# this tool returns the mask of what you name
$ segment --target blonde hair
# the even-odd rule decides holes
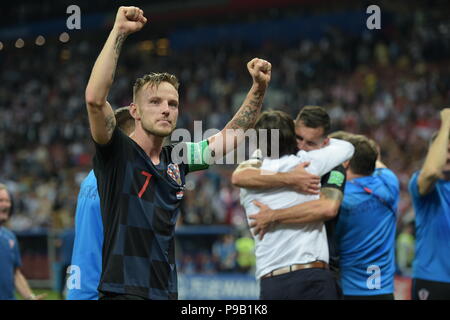
[[[168,73],[151,73],[149,74],[143,76],[143,77],[136,79],[136,80],[133,87],[133,101],[136,102],[136,98],[137,94],[141,88],[143,88],[144,85],[149,84],[153,86],[154,84],[157,88],[161,82],[167,82],[173,85],[176,90],[178,90],[179,86],[179,82],[176,76]]]
[[[330,134],[329,133],[329,138],[333,138],[348,141],[353,135],[352,133],[341,130],[338,131],[336,131]]]

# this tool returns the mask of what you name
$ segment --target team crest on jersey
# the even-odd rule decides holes
[[[184,191],[180,191],[176,193],[176,196],[178,200],[181,200],[182,199],[184,195]]]
[[[178,164],[174,164],[172,163],[168,165],[167,173],[177,184],[181,186],[182,184],[181,175],[180,177],[180,172]],[[177,193],[177,197],[178,199],[178,195]]]
[[[15,241],[11,239],[10,238],[9,243],[10,249],[14,249],[13,248],[15,244]]]

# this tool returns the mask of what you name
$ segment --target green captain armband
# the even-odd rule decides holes
[[[187,163],[189,168],[189,172],[192,172],[207,169],[209,168],[212,152],[209,147],[209,143],[208,140],[203,140],[196,143],[188,142],[186,143],[187,147]]]
[[[341,172],[333,170],[333,171],[330,172],[329,180],[328,178],[327,184],[332,185],[336,185],[339,187],[341,187],[345,180],[345,175]]]

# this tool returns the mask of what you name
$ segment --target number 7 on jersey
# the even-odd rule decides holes
[[[145,171],[142,171],[141,174],[145,176],[146,176],[146,178],[145,182],[143,186],[138,194],[139,198],[142,198],[142,196],[146,190],[149,184],[150,180],[152,176],[151,174]]]

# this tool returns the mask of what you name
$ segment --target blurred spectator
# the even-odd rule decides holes
[[[188,275],[194,274],[197,273],[197,269],[193,258],[190,254],[184,254],[182,258],[182,262],[180,270],[180,274],[181,273]]]
[[[213,256],[217,262],[219,272],[234,272],[236,268],[236,261],[237,255],[234,236],[231,234],[225,234],[217,241],[213,245],[212,250]]]
[[[255,271],[256,259],[254,250],[255,246],[254,240],[247,232],[243,232],[243,235],[237,239],[235,243],[237,254],[237,267],[239,272],[246,273],[254,273]]]
[[[198,271],[199,273],[211,275],[216,273],[217,271],[216,265],[215,265],[213,256],[209,254],[206,252],[202,252],[197,255],[198,265],[199,266]]]
[[[396,251],[397,265],[401,275],[404,276],[412,276],[412,265],[414,257],[415,246],[414,229],[414,222],[410,222],[404,227],[402,231],[398,236],[396,243]]]

